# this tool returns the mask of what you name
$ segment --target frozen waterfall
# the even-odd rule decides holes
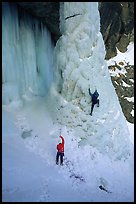
[[[2,71],[3,76],[2,81],[3,85],[2,89],[3,99],[3,104],[8,104],[16,100],[17,101],[21,100],[22,96],[28,97],[32,94],[33,95],[45,96],[48,92],[51,83],[53,79],[53,60],[52,58],[54,49],[50,34],[46,27],[40,22],[26,13],[18,9],[15,3],[10,4],[4,1],[2,4],[2,57]]]
[[[130,151],[129,141],[128,137],[129,133],[126,122],[115,91],[113,87],[105,58],[105,48],[102,36],[100,32],[100,18],[98,8],[98,3],[94,2],[62,2],[60,5],[60,28],[62,35],[57,42],[55,49],[49,32],[43,24],[33,17],[22,11],[17,8],[16,4],[4,2],[2,5],[2,60],[3,75],[2,84],[3,104],[7,105],[16,101],[21,102],[23,98],[28,98],[32,95],[37,96],[50,96],[49,102],[51,108],[47,111],[53,112],[53,119],[65,126],[75,131],[74,135],[80,139],[79,146],[90,145],[96,147],[101,153],[105,153],[118,159],[123,157],[128,158]],[[96,87],[100,95],[100,107],[94,109],[92,118],[89,114],[91,107],[91,100],[88,91],[89,86],[92,92]]]

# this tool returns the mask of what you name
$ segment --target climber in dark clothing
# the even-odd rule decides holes
[[[92,100],[91,112],[90,115],[92,116],[93,109],[95,104],[97,104],[97,107],[99,107],[99,101],[98,96],[99,98],[99,94],[96,89],[95,92],[93,94],[90,92],[90,88],[88,89],[89,91],[89,95],[91,96]]]

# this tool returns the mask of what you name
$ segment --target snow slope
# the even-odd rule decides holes
[[[39,202],[43,201],[50,202],[60,202],[65,201],[73,202],[80,201],[87,202],[106,201],[104,202],[113,201],[133,201],[133,160],[133,156],[128,160],[115,161],[106,156],[100,154],[96,148],[90,148],[89,144],[81,148],[78,146],[78,142],[72,133],[67,128],[62,126],[62,134],[65,139],[65,153],[64,166],[56,166],[55,161],[56,151],[56,147],[59,137],[60,125],[54,124],[48,111],[47,104],[44,99],[36,99],[25,104],[23,109],[3,108],[2,139],[2,168],[3,172],[2,177],[2,184],[3,188],[2,193],[2,197],[3,201],[14,202],[33,202]],[[99,189],[100,184],[113,193],[108,193]],[[30,132],[31,129],[31,134],[21,134]],[[39,103],[41,104],[39,108]]]

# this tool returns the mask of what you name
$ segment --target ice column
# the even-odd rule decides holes
[[[62,35],[58,41],[55,49],[56,75],[56,84],[58,92],[60,93],[67,103],[63,104],[58,113],[63,120],[59,121],[75,130],[75,135],[81,138],[80,145],[90,144],[98,149],[103,153],[108,153],[109,156],[114,156],[119,159],[122,157],[128,157],[130,149],[129,142],[129,134],[125,118],[119,103],[114,87],[113,87],[105,58],[105,48],[104,43],[100,29],[100,19],[97,2],[62,2],[60,9],[60,28]],[[91,99],[88,92],[89,86],[92,93],[96,89],[99,91],[100,107],[94,109],[93,116],[89,115],[91,107]]]

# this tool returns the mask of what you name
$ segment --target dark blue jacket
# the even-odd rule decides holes
[[[99,96],[99,94],[96,89],[95,92],[93,94],[90,92],[90,88],[89,90],[89,94],[92,98],[92,103],[96,104],[97,103],[97,99]]]

